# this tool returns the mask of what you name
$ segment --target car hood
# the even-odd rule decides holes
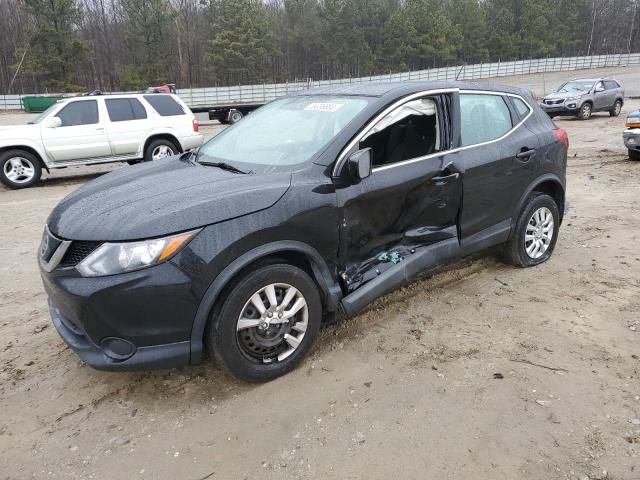
[[[590,92],[584,91],[573,91],[571,92],[562,92],[564,93],[559,92],[553,93],[544,97],[544,99],[565,99],[574,97],[582,95],[586,95]]]
[[[48,227],[52,233],[64,239],[91,241],[124,241],[156,237],[201,227],[245,215],[271,207],[283,196],[290,186],[292,175],[288,172],[277,172],[258,175],[254,174],[237,174],[214,167],[197,164],[174,157],[131,167],[125,167],[88,183],[65,198],[51,213],[48,220]]]

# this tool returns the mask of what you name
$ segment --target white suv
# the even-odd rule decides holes
[[[189,109],[177,96],[169,94],[132,94],[126,95],[86,96],[60,100],[28,125],[0,127],[0,181],[11,188],[28,188],[39,180],[43,167],[48,170],[76,165],[92,165],[102,163],[126,161],[130,164],[162,158],[200,147],[203,141],[197,120]]]

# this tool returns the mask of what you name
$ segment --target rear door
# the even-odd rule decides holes
[[[603,110],[611,107],[614,101],[611,97],[613,92],[606,89],[604,82],[600,81],[596,83],[594,91],[594,106],[596,110]],[[604,91],[597,91],[602,89]]]
[[[114,155],[133,156],[137,153],[142,141],[146,136],[152,127],[152,122],[144,105],[135,97],[121,98],[105,99],[105,104],[109,120],[107,130],[112,150]]]
[[[423,245],[457,237],[456,222],[460,206],[462,189],[462,170],[449,153],[451,142],[451,125],[449,111],[450,95],[434,97],[427,96],[409,101],[397,107],[367,129],[359,142],[358,149],[372,148],[373,170],[371,176],[356,184],[337,189],[337,198],[343,217],[340,252],[341,264],[357,269],[364,268],[382,253],[395,247]]]
[[[536,134],[525,126],[525,122],[533,113],[526,103],[522,107],[523,117],[511,106],[509,96],[491,92],[461,91],[460,98],[461,148],[459,154],[463,160],[465,172],[463,192],[464,203],[460,220],[461,235],[463,243],[474,235],[478,237],[493,235],[499,232],[508,235],[513,209],[534,177],[539,163],[538,149],[541,141]]]
[[[55,116],[61,118],[62,126],[55,128],[42,127],[41,133],[43,143],[49,157],[54,161],[65,161],[89,159],[100,157],[106,157],[111,155],[111,148],[107,137],[105,115],[103,107],[97,99],[68,102]]]

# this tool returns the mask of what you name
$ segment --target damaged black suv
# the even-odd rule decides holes
[[[293,369],[309,351],[323,322],[340,310],[349,317],[377,298],[419,275],[456,258],[500,244],[508,262],[524,268],[545,262],[554,251],[565,203],[565,177],[568,140],[525,90],[476,84],[413,82],[334,87],[309,91],[273,101],[209,141],[199,151],[115,171],[87,184],[64,199],[49,216],[38,257],[53,321],[60,335],[83,360],[94,368],[117,371],[163,368],[199,363],[207,353],[237,377],[251,381],[268,381]]]

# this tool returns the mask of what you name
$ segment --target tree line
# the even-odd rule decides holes
[[[0,0],[0,93],[62,92],[100,89],[106,91],[139,89],[163,83],[176,83],[179,88],[354,77],[453,65],[545,57],[640,52],[640,0]]]

